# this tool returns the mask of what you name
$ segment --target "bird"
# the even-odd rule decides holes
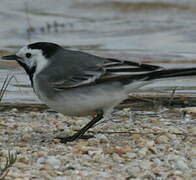
[[[15,54],[4,56],[1,58],[4,60],[16,60],[24,69],[29,77],[33,89],[38,98],[51,108],[56,111],[65,115],[72,116],[83,116],[92,115],[92,120],[71,136],[63,137],[58,137],[62,143],[72,142],[80,138],[83,139],[87,139],[92,137],[84,134],[99,121],[105,117],[110,116],[114,108],[123,101],[127,99],[130,93],[147,84],[159,79],[167,78],[196,75],[196,67],[186,68],[178,68],[167,69],[160,66],[118,59],[102,57],[84,52],[64,48],[56,43],[48,42],[35,42],[23,47]]]

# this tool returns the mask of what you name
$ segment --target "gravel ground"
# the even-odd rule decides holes
[[[1,112],[0,121],[0,156],[2,161],[7,154],[8,149],[18,154],[17,161],[10,170],[6,177],[7,180],[27,180],[31,179],[48,180],[64,180],[97,179],[116,180],[133,179],[138,180],[149,179],[158,180],[164,179],[179,180],[183,179],[187,180],[196,179],[196,128],[194,120],[195,116],[194,109],[192,114],[189,109],[184,118],[179,110],[167,110],[155,112],[145,111],[136,111],[131,113],[130,109],[121,110],[116,112],[112,120],[100,123],[88,133],[93,134],[97,137],[87,140],[79,140],[71,143],[61,144],[55,137],[61,135],[70,135],[80,128],[89,121],[89,118],[75,118],[67,117],[57,113],[51,112],[20,112],[16,109],[12,109],[11,111]]]

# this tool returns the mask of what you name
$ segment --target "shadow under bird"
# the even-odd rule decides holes
[[[103,118],[108,116],[112,112],[113,108],[128,97],[129,93],[141,87],[154,80],[158,79],[174,77],[187,76],[196,75],[196,68],[166,69],[162,67],[148,64],[141,64],[124,60],[100,57],[79,51],[68,50],[54,43],[44,42],[38,42],[26,46],[22,48],[14,55],[3,56],[2,59],[7,60],[16,60],[25,70],[29,77],[35,93],[43,102],[56,111],[68,116],[80,116],[93,115],[93,119],[79,131],[74,134],[75,135],[60,138],[61,142],[66,143],[81,138],[88,138],[91,136],[84,136],[85,132]]]

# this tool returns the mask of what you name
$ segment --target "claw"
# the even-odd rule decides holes
[[[76,140],[75,136],[68,136],[66,137],[56,137],[56,139],[59,139],[61,143],[63,143],[72,142]],[[94,136],[92,135],[83,135],[78,138],[76,139],[87,139],[94,138]]]

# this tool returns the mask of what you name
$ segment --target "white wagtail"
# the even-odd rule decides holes
[[[138,63],[129,61],[110,58],[105,58],[78,51],[76,51],[65,49],[56,44],[47,42],[38,42],[26,46],[20,49],[15,55],[3,56],[2,59],[9,60],[16,60],[25,70],[29,77],[35,93],[43,102],[56,111],[71,116],[75,116],[96,115],[93,119],[78,132],[71,136],[60,138],[63,143],[75,140],[79,138],[85,138],[84,133],[107,114],[111,112],[115,106],[127,98],[129,93],[146,84],[146,82],[156,79],[181,76],[196,75],[196,68],[176,69],[165,69],[159,66]]]

